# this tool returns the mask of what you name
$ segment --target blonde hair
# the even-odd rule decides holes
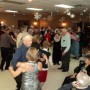
[[[26,59],[29,61],[37,61],[39,56],[38,51],[35,47],[30,47],[27,52],[26,55]]]
[[[49,42],[45,41],[43,43],[43,48],[49,48],[50,44]]]

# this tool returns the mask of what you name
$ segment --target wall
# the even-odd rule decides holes
[[[34,25],[33,24],[34,21],[38,22],[38,26],[37,24],[38,27],[47,26],[45,27],[50,26],[53,28],[56,28],[57,26],[61,26],[61,21],[58,21],[62,18],[60,17],[65,17],[65,21],[63,21],[67,23],[67,27],[72,27],[73,26],[73,22],[82,21],[90,22],[90,18],[89,20],[88,15],[81,16],[79,15],[77,16],[73,19],[72,19],[68,16],[63,15],[65,16],[56,15],[54,16],[52,21],[50,21],[46,19],[40,18],[42,19],[37,21],[33,18],[35,17],[32,15],[27,14],[27,15],[20,14],[16,14],[14,17],[14,14],[9,14],[11,13],[7,14],[9,13],[0,13],[0,21],[4,21],[7,26],[10,26],[15,25],[17,28],[18,24],[17,26],[18,22],[18,20],[30,20],[30,25]],[[46,18],[48,17],[46,16],[45,16]],[[81,17],[81,21],[80,19]]]

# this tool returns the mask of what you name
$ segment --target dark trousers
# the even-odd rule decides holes
[[[20,90],[22,81],[22,74],[20,74],[20,75],[14,78],[17,84],[16,88],[17,86],[17,90]]]
[[[67,76],[67,78],[66,76],[62,84],[63,85],[68,84],[74,81],[76,81],[76,78],[71,78],[71,76]]]
[[[62,56],[62,66],[61,66],[63,69],[68,71],[69,69],[70,57],[70,49],[69,51],[65,53],[66,54]],[[62,48],[62,53],[65,49],[66,48]]]
[[[12,55],[14,55],[10,52],[10,48],[1,47],[1,56],[2,58],[1,63],[1,67],[0,67],[3,71],[4,64],[6,63],[5,70],[7,70],[10,64],[11,58],[12,60]]]

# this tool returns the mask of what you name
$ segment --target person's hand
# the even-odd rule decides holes
[[[46,59],[47,59],[47,56],[44,54],[42,54],[43,58]]]
[[[13,67],[11,66],[9,66],[9,69],[13,69]]]
[[[72,82],[72,86],[76,88],[80,86],[79,85],[77,81],[73,81],[75,82]]]
[[[82,72],[87,74],[87,71],[86,70],[82,70]]]
[[[25,63],[25,66],[24,67],[26,71],[31,70],[33,70],[33,65],[32,67],[29,63]]]
[[[39,58],[39,60],[44,61],[46,59],[42,58]]]
[[[65,52],[62,52],[62,56],[66,55],[65,54]]]
[[[75,75],[71,75],[70,79],[71,78],[75,78]]]

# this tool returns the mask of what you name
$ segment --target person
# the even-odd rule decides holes
[[[82,49],[84,42],[84,35],[80,26],[78,26],[77,29],[77,34],[79,37],[79,55],[80,53],[79,57],[82,57]]]
[[[33,68],[32,70],[27,70],[23,67],[19,67],[14,71],[13,67],[11,65],[9,68],[10,73],[14,76],[12,77],[15,77],[22,73],[22,80],[21,89],[19,90],[41,90],[40,87],[39,82],[37,77],[38,75],[38,70],[41,70],[42,68],[42,63],[40,62],[39,61],[37,65],[37,61],[39,57],[38,50],[36,48],[32,47],[30,47],[27,52],[26,55],[26,59],[29,61],[22,64],[24,65],[26,63],[30,64]]]
[[[72,56],[73,55],[75,56],[72,58],[76,59],[79,59],[79,37],[75,31],[73,34],[75,38],[76,36],[76,39],[72,39],[71,52]]]
[[[37,34],[33,36],[32,48],[33,47],[35,47],[38,51],[40,48],[41,38],[39,34],[38,36]]]
[[[0,69],[3,71],[4,67],[4,64],[5,66],[5,70],[7,70],[10,64],[10,62],[12,58],[13,53],[10,51],[11,46],[10,48],[11,43],[13,46],[15,44],[10,35],[9,34],[10,29],[6,27],[4,31],[4,35],[3,33],[0,37],[0,41],[1,53],[1,57],[2,57]],[[6,63],[6,66],[5,64]]]
[[[60,41],[61,38],[59,34],[60,33],[55,33],[53,45],[53,49],[52,58],[54,66],[56,64],[60,65],[59,64],[59,61],[61,61],[61,44],[60,46],[61,39]]]
[[[84,63],[83,64],[79,66],[74,69],[74,74],[72,75],[70,75],[66,77],[65,78],[62,84],[63,85],[70,83],[76,80],[76,77],[79,72],[82,71],[86,72],[88,76],[89,75],[90,77],[90,54],[86,54],[85,57]]]
[[[47,42],[51,43],[51,39],[50,30],[47,30],[47,32],[44,37],[44,41],[49,41]]]
[[[74,87],[75,88],[77,89],[75,90],[90,90],[90,75],[89,77],[86,73],[82,72],[79,72],[76,78],[77,78],[77,80],[71,83],[63,85],[63,86],[58,89],[59,90],[69,90]]]
[[[45,41],[43,43],[43,49],[41,49],[39,50],[40,58],[39,59],[41,60],[42,64],[42,69],[43,70],[39,71],[38,75],[38,79],[40,82],[42,87],[45,82],[47,78],[48,66],[48,61],[50,54],[50,52],[48,52],[48,49],[50,45],[49,42]],[[44,59],[43,57],[44,54]],[[45,57],[45,55],[46,55],[46,56]]]
[[[33,26],[30,26],[29,30],[28,28],[28,33],[33,36],[34,28]]]
[[[62,56],[62,66],[59,68],[58,69],[63,71],[61,72],[67,72],[69,69],[70,55],[70,54],[71,40],[70,35],[67,31],[67,29],[63,28],[61,33],[62,35],[61,42]]]
[[[17,35],[16,44],[16,46],[17,48],[21,46],[22,44],[22,37],[26,35],[26,34],[30,34],[27,32],[27,27],[28,26],[24,25],[20,28],[21,32]]]
[[[30,47],[32,43],[32,39],[33,37],[29,34],[28,34],[22,37],[22,45],[18,48],[16,49],[18,50],[16,50],[11,62],[11,65],[14,69],[15,71],[17,69],[16,64],[19,62],[27,62],[26,55],[26,53],[29,47]],[[22,74],[20,74],[20,75],[14,78],[17,84],[17,90],[20,90],[21,84],[21,80]],[[26,67],[26,66],[25,65],[25,67]]]

